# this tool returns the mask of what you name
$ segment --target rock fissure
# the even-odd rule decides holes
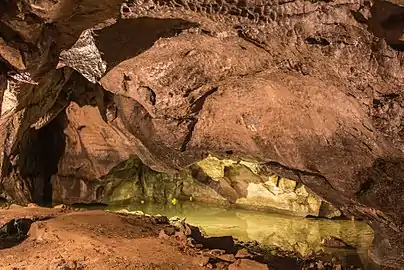
[[[273,171],[282,176],[298,181],[302,182],[300,183],[309,184],[304,182],[303,176],[314,177],[323,180],[320,182],[325,182],[331,189],[336,190],[324,176],[317,172],[314,172],[306,171],[294,168],[291,168],[280,163],[275,161],[271,161],[263,164],[263,166],[270,168],[268,169],[272,171]]]
[[[185,138],[184,141],[181,146],[180,149],[181,152],[185,152],[186,150],[186,148],[192,137],[192,135],[193,133],[198,120],[196,119],[192,119],[190,124],[188,125],[188,129],[189,129],[188,133]]]

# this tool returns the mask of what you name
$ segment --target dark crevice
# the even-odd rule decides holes
[[[262,49],[266,52],[268,52],[265,46],[266,44],[256,40],[247,35],[243,30],[236,27],[238,36],[248,42]]]
[[[391,93],[387,94],[381,96],[385,99],[392,100],[390,99],[395,99],[400,97],[400,94],[394,93]]]
[[[393,49],[397,51],[403,52],[404,50],[404,43],[400,44],[390,44],[390,47]]]
[[[373,108],[377,108],[382,106],[383,104],[380,99],[373,99]]]
[[[211,89],[206,92],[199,98],[195,101],[193,103],[191,106],[191,112],[197,114],[201,110],[206,99],[206,98],[215,93],[218,89],[218,87],[212,87]]]
[[[372,187],[374,184],[374,180],[372,179],[367,179],[365,182],[361,183],[359,189],[356,193],[356,197],[357,195],[358,197],[362,195],[372,188]]]
[[[102,103],[103,101],[103,106],[99,106],[99,110],[103,119],[105,122],[112,121],[116,119],[118,114],[118,107],[115,101],[115,96],[114,94],[103,89],[103,98]]]
[[[0,229],[0,250],[10,248],[19,244],[23,242],[27,237],[27,235],[30,229],[31,225],[34,221],[33,219],[22,218],[20,219],[12,219],[1,228]]]
[[[35,222],[44,221],[48,220],[52,218],[51,216],[44,216],[46,217],[32,218],[21,218],[13,219],[3,225],[0,229],[0,250],[10,248],[20,244],[28,237],[28,234],[32,224]]]
[[[367,23],[368,20],[367,20],[361,12],[357,11],[351,10],[351,13],[355,20],[360,23],[363,24]]]
[[[101,186],[97,188],[96,191],[96,197],[97,201],[99,201],[104,197],[105,193],[105,187],[103,186]]]
[[[373,152],[373,148],[365,142],[362,141],[362,145],[363,145],[371,152]]]
[[[305,40],[307,44],[314,45],[326,46],[330,45],[330,42],[328,40],[321,37],[307,37]]]
[[[223,173],[224,177],[229,178],[231,175],[231,169],[233,169],[229,166],[224,166]],[[233,184],[232,182],[231,184]]]
[[[308,177],[317,179],[317,184],[319,185],[324,184],[330,188],[334,190],[336,190],[335,189],[326,178],[322,175],[318,173],[306,171],[298,169],[288,167],[278,162],[274,161],[270,161],[262,165],[267,169],[282,177],[290,179],[307,185],[304,180]]]
[[[153,106],[156,104],[156,95],[154,91],[149,88],[151,92],[150,97],[150,101]]]
[[[122,12],[125,13],[129,13],[130,11],[129,7],[125,6],[122,7]]]
[[[188,144],[191,139],[196,125],[198,121],[198,119],[194,119],[188,126],[188,132],[180,148],[181,153],[182,152],[185,152]]]
[[[142,86],[141,88],[145,89],[147,91],[146,95],[146,99],[148,99],[147,102],[154,106],[156,103],[156,94],[150,87],[146,86]]]
[[[192,103],[191,108],[191,113],[195,115],[198,115],[201,110],[206,99],[206,98],[215,93],[218,89],[218,87],[212,87],[211,89],[207,91],[200,97]],[[185,152],[188,144],[191,139],[196,125],[199,119],[195,118],[191,118],[192,120],[190,124],[188,126],[188,132],[180,148],[180,152]]]
[[[0,105],[1,105],[3,100],[5,89],[6,91],[7,86],[7,82],[6,77],[8,75],[6,75],[9,70],[7,66],[4,62],[1,61],[1,56],[0,58]]]
[[[21,43],[25,42],[23,40],[18,33],[17,33],[11,28],[7,25],[3,23],[0,20],[0,30],[1,36],[6,42],[11,41],[17,43]]]

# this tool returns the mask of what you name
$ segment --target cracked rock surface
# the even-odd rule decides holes
[[[102,178],[116,165],[135,155],[155,171],[172,173],[197,162],[210,154],[224,158],[254,160],[278,175],[301,182],[349,216],[365,218],[377,232],[371,255],[378,263],[399,268],[404,264],[404,95],[404,1],[387,1],[336,0],[332,1],[268,1],[252,0],[191,1],[145,0],[141,1],[95,0],[73,1],[69,0],[15,1],[0,2],[0,101],[1,105],[0,132],[0,196],[22,203],[49,201],[50,178],[56,189],[58,181],[73,181],[85,187],[77,190],[103,193],[97,188],[91,188],[93,181]]]

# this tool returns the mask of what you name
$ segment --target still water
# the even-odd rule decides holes
[[[321,244],[322,238],[329,236],[337,237],[357,248],[357,252],[363,262],[368,261],[367,255],[367,251],[373,240],[373,230],[365,223],[356,221],[346,220],[309,219],[289,216],[279,214],[249,211],[237,209],[227,209],[190,202],[173,205],[171,204],[137,204],[109,206],[106,208],[111,211],[120,211],[124,209],[128,211],[141,211],[147,214],[155,215],[160,214],[169,217],[177,216],[181,217],[185,217],[187,222],[193,225],[202,227],[209,236],[219,236],[230,235],[242,241],[257,241],[261,244],[279,248],[283,250],[296,252],[303,256],[307,256],[322,251],[327,251]]]

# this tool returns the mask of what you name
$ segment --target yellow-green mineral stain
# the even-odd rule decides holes
[[[174,197],[171,201],[172,204],[175,205],[177,204],[177,199],[175,198]]]

